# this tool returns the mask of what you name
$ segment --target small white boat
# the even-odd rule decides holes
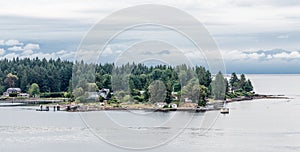
[[[222,109],[221,107],[221,111],[220,109],[221,114],[229,114],[229,108],[223,107]]]

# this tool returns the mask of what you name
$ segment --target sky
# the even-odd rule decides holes
[[[91,28],[101,20],[115,11],[132,6],[144,4],[160,4],[175,7],[193,16],[204,25],[215,41],[223,57],[225,64],[227,73],[235,72],[240,73],[287,73],[292,74],[300,73],[300,1],[298,0],[255,0],[213,0],[209,1],[205,0],[145,0],[146,1],[134,0],[130,1],[124,0],[112,0],[108,1],[100,0],[51,0],[30,0],[26,1],[16,0],[2,1],[0,3],[0,59],[6,58],[11,59],[15,57],[23,58],[28,57],[32,58],[37,56],[41,58],[60,58],[68,60],[73,60],[81,41]],[[108,56],[119,51],[113,47],[106,50]],[[124,44],[125,39],[121,39],[114,43]],[[176,43],[176,36],[173,35],[174,41]],[[136,35],[130,35],[132,40]]]

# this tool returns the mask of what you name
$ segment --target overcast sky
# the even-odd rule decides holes
[[[152,3],[172,6],[185,11],[196,18],[203,23],[215,40],[221,51],[226,65],[227,72],[250,73],[300,73],[300,10],[300,0],[259,0],[255,1],[251,0],[213,0],[209,1],[205,0],[147,0],[142,2],[139,0],[129,1],[111,0],[107,1],[93,0],[63,0],[54,0],[50,1],[46,0],[32,0],[26,1],[10,0],[8,1],[0,1],[0,58],[27,57],[37,57],[55,58],[59,57],[71,60],[74,58],[74,53],[83,37],[93,25],[103,18],[120,9],[141,4]]]

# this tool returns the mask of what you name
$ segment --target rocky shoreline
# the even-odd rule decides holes
[[[201,112],[216,110],[220,110],[223,106],[225,102],[227,103],[238,102],[253,100],[258,99],[290,99],[290,98],[283,95],[267,95],[255,94],[254,96],[248,97],[240,97],[236,98],[226,99],[226,101],[214,101],[210,102],[207,103],[207,106],[203,107],[191,106],[187,107],[183,106],[182,107],[180,106],[176,108],[158,108],[153,105],[146,105],[148,106],[143,105],[135,107],[126,106],[126,105],[122,107],[118,106],[117,107],[113,106],[105,106],[98,104],[91,104],[87,103],[75,104],[76,103],[68,104],[66,103],[58,105],[61,107],[61,111],[78,112],[100,111],[121,111],[140,110],[158,112],[179,111]],[[59,104],[59,102],[55,100],[49,100],[47,106],[51,109]],[[29,106],[30,105],[36,105],[35,103],[40,103],[35,101],[36,102],[30,102]],[[23,106],[29,103],[28,101],[23,100],[24,105]],[[13,101],[7,100],[6,101],[2,103],[10,103]],[[33,100],[28,100],[31,101]]]
[[[70,111],[73,112],[80,112],[99,111],[123,111],[140,110],[156,112],[161,112],[178,111],[197,112],[203,112],[208,111],[219,110],[223,107],[224,103],[225,102],[227,103],[238,102],[253,100],[258,99],[290,99],[290,98],[283,95],[261,95],[257,94],[251,97],[243,97],[228,99],[225,101],[222,101],[209,102],[206,107],[185,107],[171,108],[167,108],[147,107],[138,107],[134,108],[130,107],[114,107],[108,106],[108,107],[96,105],[92,105],[84,104],[80,105],[80,103],[77,108]]]
[[[227,99],[226,101],[227,103],[240,101],[244,101],[258,99],[290,99],[290,98],[283,95],[267,95],[255,94],[254,96],[248,97],[242,97]]]

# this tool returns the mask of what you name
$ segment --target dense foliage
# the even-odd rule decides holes
[[[190,99],[194,102],[198,102],[199,105],[204,105],[208,97],[224,100],[227,97],[234,97],[237,95],[233,92],[251,92],[253,88],[251,81],[246,79],[244,73],[239,77],[233,72],[229,81],[223,77],[222,72],[213,77],[210,72],[201,66],[189,67],[187,65],[169,66],[163,65],[151,66],[147,66],[143,64],[128,64],[120,66],[116,66],[113,64],[101,64],[93,65],[81,62],[77,62],[73,63],[69,61],[63,61],[59,59],[54,60],[38,59],[39,58],[31,59],[27,58],[23,59],[16,58],[12,60],[0,60],[0,91],[1,95],[8,87],[17,87],[22,89],[22,92],[27,92],[32,96],[53,97],[64,96],[63,92],[70,92],[74,87],[73,95],[78,96],[84,96],[86,91],[91,92],[104,88],[107,88],[114,91],[114,98],[119,101],[124,101],[133,100],[141,102],[146,101],[152,101],[163,100],[168,103],[174,100],[174,98],[178,97],[176,100]],[[79,77],[72,77],[72,72]]]
[[[26,58],[24,59],[14,58],[13,60],[9,60],[5,59],[0,61],[0,91],[1,95],[8,87],[16,87],[21,88],[23,92],[27,92],[32,84],[34,83],[38,84],[40,92],[56,92],[67,91],[69,86],[69,81],[72,75],[72,66],[73,66],[72,62],[66,61],[61,61],[60,59],[54,60],[50,59],[50,60],[43,59],[41,60],[37,58],[33,59]]]

